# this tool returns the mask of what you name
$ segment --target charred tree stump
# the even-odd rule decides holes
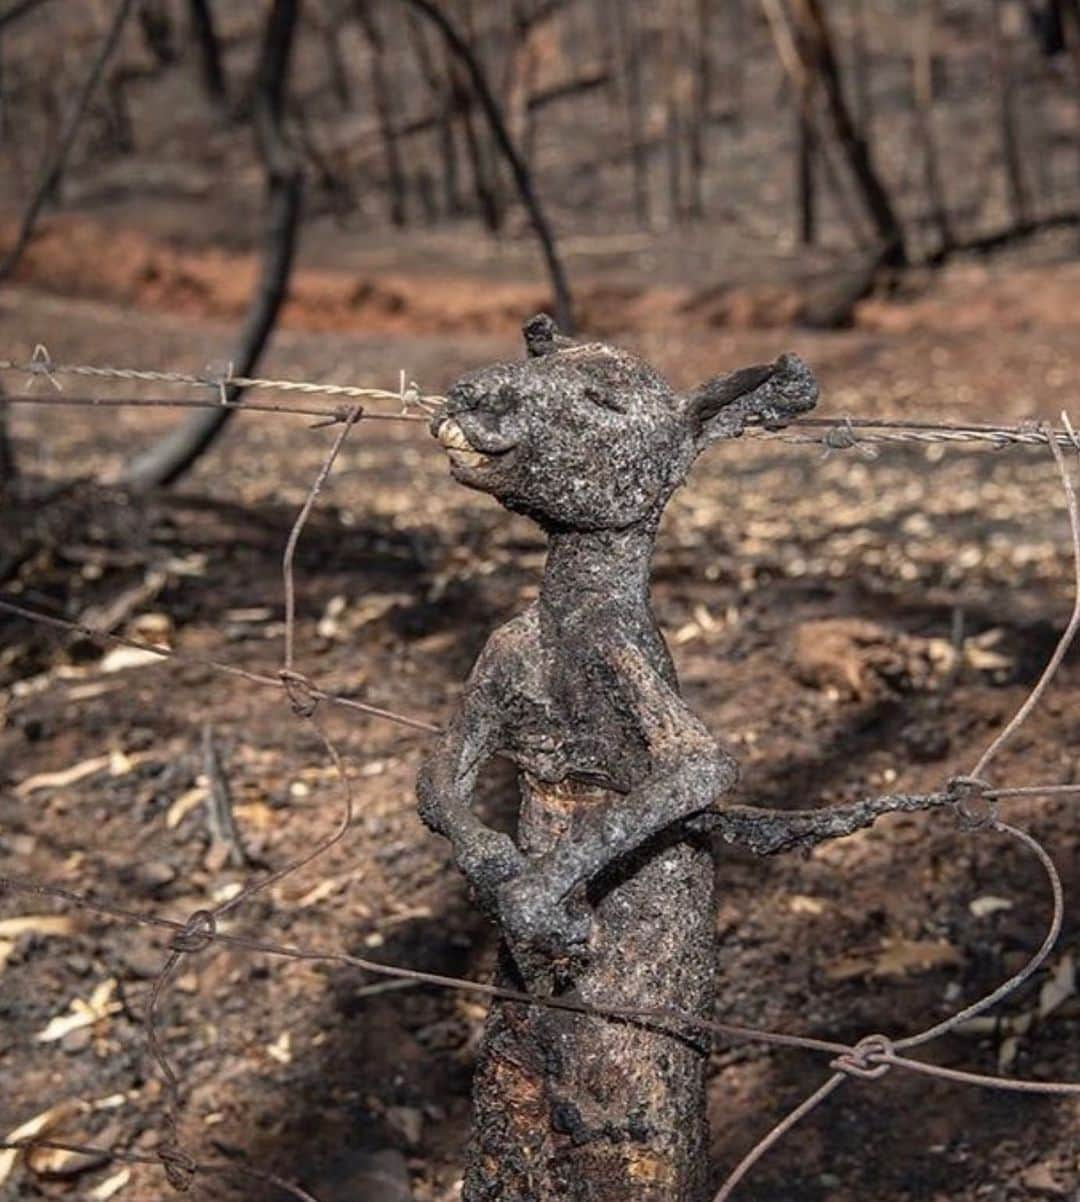
[[[716,439],[736,437],[752,419],[777,426],[813,406],[818,392],[809,370],[793,356],[711,380],[681,397],[645,362],[605,344],[574,345],[541,316],[526,325],[527,360],[481,369],[457,383],[431,422],[457,480],[534,519],[549,535],[549,555],[538,601],[491,636],[468,681],[461,706],[417,781],[421,817],[452,843],[457,864],[502,935],[501,981],[539,996],[569,996],[587,1003],[669,1009],[707,1018],[711,1006],[714,965],[713,857],[705,829],[737,777],[736,765],[682,701],[672,661],[649,606],[650,563],[661,513],[698,453]],[[475,1121],[463,1196],[466,1202],[700,1202],[707,1183],[705,1076],[708,1049],[700,1040],[651,1025],[496,1002],[490,1013],[475,1079]],[[516,840],[481,823],[469,804],[482,768],[494,755],[509,758],[518,768],[522,799]],[[763,840],[762,827],[729,811],[739,829],[725,838]]]

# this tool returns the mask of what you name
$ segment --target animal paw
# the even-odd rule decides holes
[[[591,917],[584,905],[553,894],[550,883],[540,875],[522,875],[502,886],[498,892],[499,914],[503,928],[511,943],[543,951],[552,955],[580,957],[587,945],[592,926]]]
[[[481,906],[494,917],[498,914],[497,898],[499,889],[522,873],[526,861],[512,839],[504,833],[479,826],[455,843],[455,856],[459,869],[474,888]]]

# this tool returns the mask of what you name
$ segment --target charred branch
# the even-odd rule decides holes
[[[464,37],[440,6],[431,0],[407,0],[408,4],[429,20],[437,29],[448,47],[464,68],[496,142],[509,167],[521,200],[536,234],[552,285],[557,317],[563,328],[572,331],[574,327],[573,306],[568,282],[557,250],[553,233],[535,188],[531,173],[510,137],[501,111],[478,59]]]
[[[227,85],[222,60],[221,45],[217,32],[209,0],[189,0],[188,8],[191,29],[199,56],[200,71],[205,92],[213,108],[223,117],[228,111],[229,100]]]

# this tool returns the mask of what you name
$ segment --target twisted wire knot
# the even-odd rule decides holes
[[[213,942],[217,935],[216,918],[212,912],[204,909],[200,909],[193,912],[186,921],[182,929],[175,933],[170,942],[171,950],[183,953],[196,953],[202,951]]]
[[[169,1185],[178,1192],[185,1193],[189,1191],[199,1167],[194,1159],[174,1142],[169,1142],[161,1146],[157,1151],[157,1155],[162,1165]]]
[[[878,1080],[891,1070],[892,1065],[882,1058],[894,1055],[894,1045],[888,1037],[882,1034],[872,1034],[863,1038],[850,1049],[839,1056],[831,1062],[830,1067],[852,1076],[867,1080]]]
[[[315,685],[308,677],[291,670],[283,669],[278,673],[293,711],[299,717],[310,718],[314,714],[321,699],[317,694]]]
[[[853,449],[868,460],[876,459],[879,453],[877,448],[862,440],[856,432],[851,417],[844,417],[841,423],[826,430],[820,440],[823,447],[822,459],[828,458],[832,451]]]
[[[998,819],[998,804],[996,799],[989,797],[990,787],[988,782],[979,777],[960,775],[949,779],[945,792],[950,796],[954,811],[963,829],[970,831],[982,830],[995,825]],[[979,804],[980,809],[972,808]]]

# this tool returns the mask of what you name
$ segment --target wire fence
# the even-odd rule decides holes
[[[317,418],[312,429],[353,420],[377,420],[427,422],[433,409],[447,398],[437,394],[425,394],[402,370],[397,390],[318,382],[234,376],[230,367],[201,374],[54,362],[41,343],[28,361],[0,359],[0,372],[25,378],[25,391],[4,396],[5,403],[55,407],[148,408],[225,408]],[[795,418],[781,431],[751,426],[748,432],[764,438],[800,444],[820,445],[825,451],[854,449],[873,459],[880,446],[894,444],[974,444],[1001,450],[1014,446],[1046,446],[1052,441],[1065,448],[1076,448],[1072,430],[1030,421],[1014,424],[952,424],[841,415],[836,417]],[[72,395],[65,392],[59,380],[65,377],[189,386],[210,391],[209,397],[157,398]],[[229,389],[237,389],[392,402],[400,406],[394,411],[362,410],[359,419],[350,419],[351,406],[340,405],[333,408],[283,404],[245,399],[229,400]],[[52,396],[33,393],[33,385],[42,378],[54,388]]]
[[[1045,938],[1026,964],[993,991],[923,1031],[899,1037],[873,1032],[853,1042],[827,1040],[714,1020],[678,1010],[590,1004],[567,997],[539,996],[487,983],[384,964],[331,947],[297,945],[225,933],[220,920],[287,877],[318,860],[344,839],[353,821],[353,789],[343,757],[318,717],[322,704],[340,706],[426,734],[440,729],[422,717],[388,710],[325,690],[296,666],[295,553],[318,496],[343,445],[361,420],[382,416],[426,421],[426,410],[439,400],[402,381],[398,390],[215,375],[198,375],[55,363],[41,347],[28,363],[0,360],[0,371],[25,374],[30,382],[43,377],[54,387],[51,396],[7,396],[8,402],[37,404],[186,406],[222,404],[225,384],[258,390],[339,397],[353,403],[329,410],[244,401],[232,407],[317,417],[317,424],[341,426],[285,541],[281,562],[285,614],[281,667],[274,676],[102,630],[0,596],[0,612],[110,646],[137,648],[175,664],[192,666],[283,692],[292,715],[318,738],[341,791],[341,817],[331,834],[291,861],[251,880],[236,894],[177,919],[130,909],[111,899],[84,894],[40,880],[0,875],[0,892],[53,900],[126,926],[161,930],[169,936],[167,955],[153,981],[143,1019],[147,1047],[164,1087],[163,1139],[151,1152],[95,1147],[34,1135],[0,1142],[0,1149],[48,1148],[130,1164],[156,1164],[175,1191],[188,1191],[197,1178],[225,1178],[274,1186],[305,1202],[320,1202],[311,1192],[260,1164],[198,1155],[179,1138],[185,1087],[166,1045],[159,1018],[162,1003],[184,960],[219,946],[282,959],[348,966],[388,981],[466,992],[493,1001],[644,1024],[684,1036],[689,1033],[820,1054],[830,1072],[819,1087],[767,1133],[728,1175],[713,1202],[729,1200],[750,1171],[785,1134],[849,1080],[877,1081],[895,1069],[969,1086],[1017,1093],[1080,1097],[1080,1083],[1023,1080],[943,1067],[910,1055],[1008,998],[1046,962],[1062,928],[1065,909],[1061,878],[1049,854],[1033,836],[1000,818],[1000,804],[1016,797],[1080,796],[1080,785],[1053,782],[997,787],[986,779],[991,762],[1016,734],[1051,685],[1080,626],[1080,509],[1064,450],[1080,451],[1080,440],[1065,413],[1060,426],[946,425],[848,417],[801,419],[784,431],[757,431],[763,436],[876,456],[882,443],[936,442],[1048,447],[1061,479],[1070,526],[1075,579],[1073,612],[1039,679],[1013,717],[985,748],[969,773],[943,782],[939,791],[923,795],[892,795],[875,799],[873,812],[949,809],[969,835],[1004,835],[1032,855],[1046,876],[1053,904]],[[161,400],[72,397],[61,391],[58,376],[192,386],[218,392],[218,398]],[[398,412],[367,413],[359,401],[396,401]]]

